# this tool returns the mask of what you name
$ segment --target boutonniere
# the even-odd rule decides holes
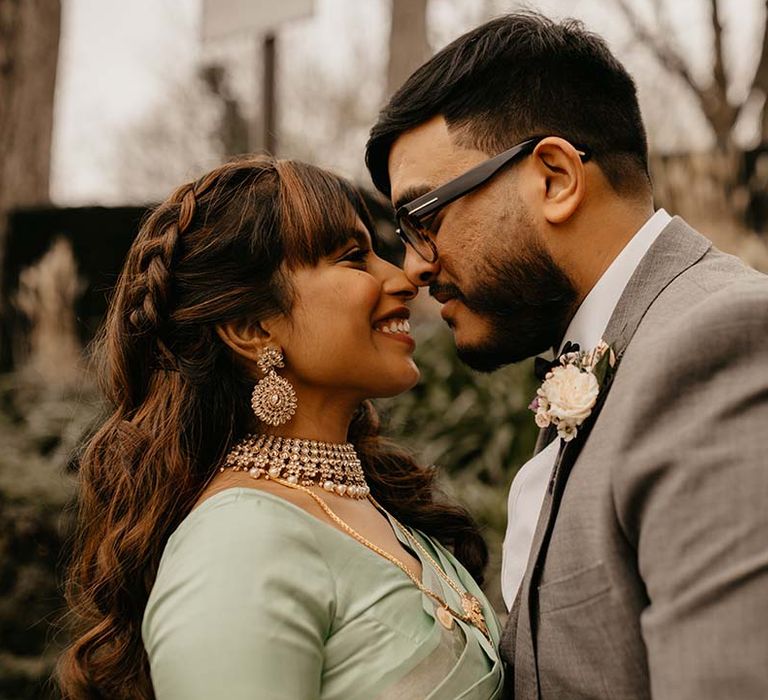
[[[578,433],[578,429],[591,414],[603,386],[616,365],[616,356],[614,350],[602,339],[595,348],[589,351],[567,352],[560,356],[559,361],[547,373],[542,384],[529,408],[536,413],[535,422],[541,429],[552,425],[556,427],[558,436],[566,442],[573,440]]]

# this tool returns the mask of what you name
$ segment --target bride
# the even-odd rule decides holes
[[[82,454],[79,489],[79,532],[68,580],[68,599],[74,624],[73,641],[58,662],[58,681],[65,698],[266,699],[498,698],[503,681],[496,617],[478,585],[488,554],[476,526],[463,509],[438,496],[432,470],[419,466],[405,451],[379,437],[377,417],[367,399],[397,395],[417,383],[407,303],[417,294],[400,269],[376,256],[371,222],[358,193],[344,180],[307,164],[256,157],[231,162],[180,188],[148,217],[130,250],[115,292],[101,341],[104,388],[112,412]]]

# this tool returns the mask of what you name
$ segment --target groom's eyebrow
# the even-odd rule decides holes
[[[425,185],[414,186],[407,189],[398,197],[394,204],[395,210],[408,203],[427,193],[433,189],[432,187]]]

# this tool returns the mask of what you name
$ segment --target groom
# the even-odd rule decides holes
[[[414,283],[429,287],[453,333],[460,358],[483,372],[554,349],[590,351],[605,339],[617,361],[603,364],[598,379],[570,369],[580,381],[568,385],[562,370],[580,356],[569,354],[553,373],[544,396],[554,403],[569,401],[578,423],[543,429],[534,458],[518,473],[511,490],[502,584],[510,614],[501,645],[512,675],[509,698],[707,700],[768,698],[768,279],[720,251],[679,218],[654,210],[645,134],[632,79],[601,39],[571,20],[558,24],[535,13],[501,16],[459,38],[416,71],[383,110],[367,145],[367,163],[377,188],[392,198],[406,250],[405,270]],[[543,403],[537,423],[550,421]]]

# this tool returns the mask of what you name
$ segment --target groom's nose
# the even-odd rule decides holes
[[[410,246],[406,246],[405,256],[403,268],[406,275],[412,284],[419,286],[427,286],[436,279],[440,269],[439,259],[434,262],[427,262],[416,252]]]

